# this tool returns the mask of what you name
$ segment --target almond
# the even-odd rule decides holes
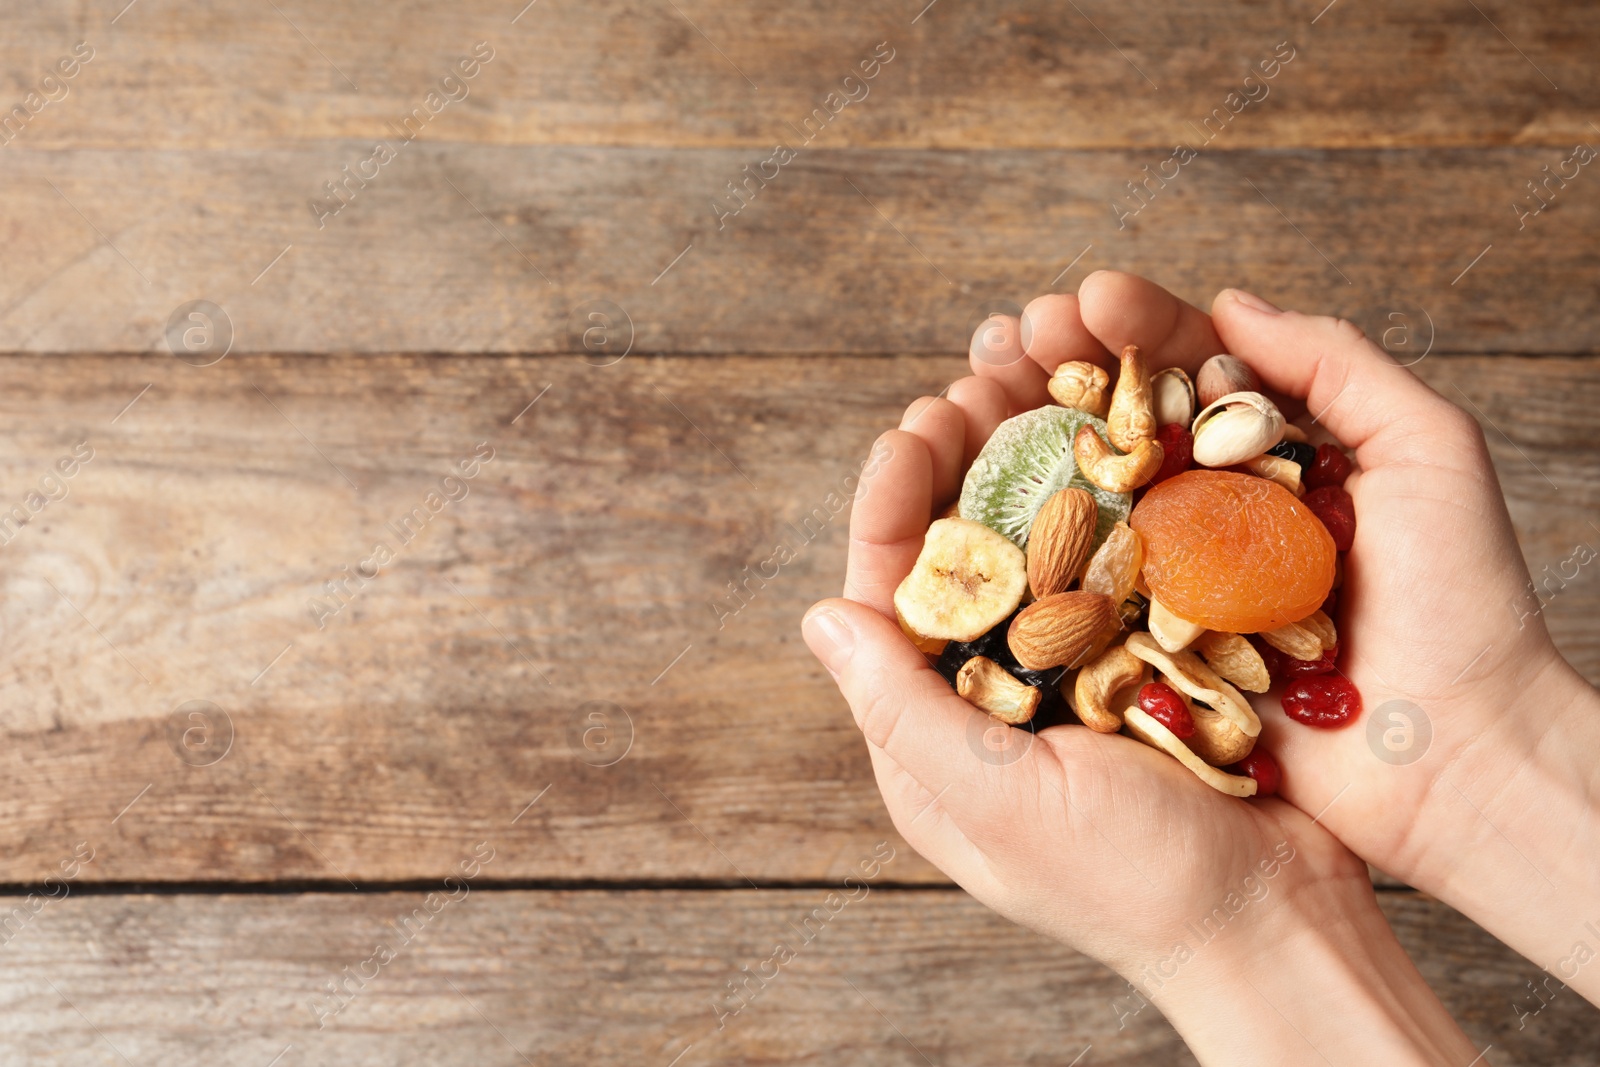
[[[1034,596],[1040,598],[1063,592],[1079,577],[1091,548],[1098,521],[1098,507],[1092,495],[1083,489],[1069,488],[1057,492],[1041,507],[1032,524],[1026,546],[1028,582]]]
[[[1012,654],[1023,667],[1032,670],[1044,670],[1071,665],[1100,645],[1121,626],[1115,605],[1104,595],[1080,591],[1059,593],[1039,599],[1017,614],[1008,629],[1007,640]]]

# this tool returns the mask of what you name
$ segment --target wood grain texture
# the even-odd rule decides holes
[[[703,353],[958,352],[996,300],[1019,305],[1051,287],[1072,291],[1091,270],[1112,266],[1147,274],[1204,307],[1223,286],[1249,286],[1283,305],[1345,315],[1379,335],[1403,321],[1436,351],[1586,353],[1598,350],[1592,278],[1600,274],[1600,251],[1576,235],[1600,229],[1600,186],[1585,169],[1521,230],[1515,202],[1563,153],[1549,149],[1205,153],[1185,166],[1133,216],[1128,183],[1161,166],[1167,151],[804,151],[732,217],[727,185],[762,158],[741,150],[417,145],[404,149],[320,227],[308,204],[342,169],[372,155],[366,142],[336,141],[282,149],[28,151],[1,155],[0,351],[166,351],[165,326],[182,303],[204,297],[226,309],[236,352],[580,352],[589,301],[607,299],[627,313],[635,350]]]
[[[1590,6],[1554,2],[1482,5],[1482,13],[1450,0],[1422,0],[1402,8],[1229,0],[1197,6],[1169,0],[1068,6],[1033,0],[978,5],[907,3],[865,5],[826,0],[789,3],[694,0],[674,6],[600,2],[485,0],[442,6],[416,2],[318,5],[302,0],[259,6],[144,0],[126,13],[51,4],[13,13],[0,54],[9,98],[20,101],[80,39],[96,50],[61,100],[33,117],[16,142],[35,147],[219,148],[379,136],[422,101],[476,41],[489,41],[496,55],[428,133],[432,139],[497,144],[555,143],[770,148],[884,41],[895,57],[829,134],[832,146],[933,147],[1169,147],[1233,93],[1262,90],[1242,80],[1286,41],[1295,56],[1226,136],[1232,147],[1569,146],[1595,136],[1588,125],[1599,88],[1591,59],[1600,41],[1600,18]]]
[[[806,944],[792,927],[826,904],[827,890],[710,892],[473,892],[418,921],[424,894],[84,898],[51,903],[5,947],[7,967],[0,991],[12,1022],[0,1036],[0,1049],[10,1062],[133,1062],[171,1065],[265,1064],[292,1045],[283,1063],[361,1065],[572,1064],[704,1064],[1062,1065],[1091,1047],[1083,1063],[1147,1065],[1195,1062],[1154,1006],[1135,1012],[1127,983],[1093,961],[1000,919],[958,891],[905,893],[881,888],[843,907]],[[1446,907],[1410,894],[1383,894],[1382,903],[1406,948],[1423,954],[1422,970],[1467,1032],[1502,1067],[1586,1067],[1594,1062],[1600,1013],[1569,991],[1519,1025],[1516,1010],[1537,970]],[[718,1021],[718,996],[772,955],[781,940],[795,955],[743,1009]],[[325,986],[361,969],[380,944],[396,956],[346,995],[341,1011]],[[413,933],[404,941],[396,925],[409,915]]]
[[[965,364],[949,357],[637,358],[599,368],[574,358],[236,357],[199,369],[166,357],[13,357],[0,360],[2,512],[25,497],[81,439],[95,450],[57,499],[4,545],[0,691],[7,742],[0,754],[0,882],[39,881],[79,839],[100,849],[87,880],[404,880],[448,872],[466,841],[503,841],[498,878],[800,880],[839,878],[873,842],[892,837],[857,734],[834,689],[798,640],[800,613],[841,586],[846,490],[871,442],[916,395],[938,392]],[[1428,357],[1416,369],[1448,394],[1479,405],[1526,555],[1536,571],[1600,537],[1589,524],[1600,500],[1592,413],[1600,403],[1600,361],[1568,358]],[[1600,584],[1587,574],[1550,602],[1546,614],[1562,648],[1591,679],[1600,678]],[[485,440],[495,456],[405,544],[392,528]],[[620,747],[624,723],[609,701],[631,717],[632,745],[613,767],[580,759],[591,712],[608,713]],[[334,598],[324,583],[346,579],[382,541],[395,553],[374,579]],[[892,873],[897,882],[940,881],[939,872],[908,854]],[[798,555],[767,582],[755,576],[781,539]],[[190,719],[188,701],[213,702],[233,724],[230,748],[220,718]]]

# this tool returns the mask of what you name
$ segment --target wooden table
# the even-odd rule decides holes
[[[1118,1011],[1126,985],[1101,966],[993,917],[908,849],[888,824],[850,717],[797,636],[801,610],[840,585],[846,518],[828,498],[905,403],[963,373],[965,335],[985,314],[1112,265],[1150,275],[1198,303],[1226,284],[1355,319],[1482,420],[1533,572],[1596,543],[1600,180],[1591,167],[1530,193],[1582,143],[1598,144],[1600,11],[1592,5],[1419,0],[1399,12],[1368,3],[892,3],[569,0],[257,5],[116,0],[8,11],[0,163],[0,524],[6,744],[0,752],[3,1062],[97,1064],[1162,1064],[1193,1061],[1158,1014]],[[1386,884],[1381,899],[1426,974],[1495,1064],[1594,1064],[1600,1015],[1569,992],[1518,1026],[1536,968],[1436,901]],[[1545,608],[1562,649],[1600,679],[1600,578],[1584,569]],[[813,938],[739,1013],[717,1017],[729,989],[803,928]],[[774,578],[750,578],[776,542],[804,526],[804,550]],[[833,913],[829,894],[877,853],[870,893]]]

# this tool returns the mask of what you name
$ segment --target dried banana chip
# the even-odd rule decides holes
[[[1174,757],[1206,784],[1225,794],[1238,797],[1254,796],[1258,786],[1254,779],[1225,773],[1206,763],[1163,725],[1135,705],[1125,713],[1125,724],[1130,734],[1139,740]]]

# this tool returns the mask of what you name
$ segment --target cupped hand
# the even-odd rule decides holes
[[[1129,976],[1172,953],[1220,904],[1318,883],[1334,883],[1370,897],[1364,866],[1305,814],[1279,799],[1240,801],[1207,788],[1172,758],[1127,737],[1092,733],[1078,725],[1050,727],[1035,734],[998,725],[958,696],[897,627],[892,595],[917,558],[930,518],[957,496],[966,464],[1008,414],[1046,402],[1040,362],[1020,359],[1010,364],[973,359],[981,374],[955,382],[945,398],[923,398],[909,407],[900,427],[880,437],[853,506],[845,598],[821,602],[805,618],[806,641],[837,680],[865,737],[880,789],[896,827],[912,846],[980,900],[1010,918],[1087,951]],[[1140,315],[1139,339],[1157,358],[1194,364],[1218,349],[1203,315],[1174,303],[1164,323]],[[1071,309],[1068,359],[1105,354]],[[1061,332],[1032,339],[1035,351],[1064,342]]]
[[[1267,389],[1353,451],[1358,467],[1347,483],[1358,521],[1336,613],[1342,648],[1338,666],[1364,696],[1364,715],[1338,730],[1316,729],[1288,720],[1274,696],[1254,700],[1264,724],[1261,743],[1284,767],[1282,794],[1365,859],[1452,904],[1531,957],[1558,965],[1567,960],[1600,885],[1592,856],[1597,834],[1593,814],[1600,796],[1600,700],[1557,652],[1545,628],[1477,420],[1424,383],[1346,321],[1280,310],[1258,297],[1228,289],[1216,297],[1210,317],[1142,278],[1104,271],[1087,279],[1077,298],[1052,294],[1032,302],[1020,322],[995,319],[973,339],[974,372],[1002,387],[1010,414],[1046,403],[1048,374],[1064,359],[1086,359],[1110,366],[1110,354],[1133,342],[1146,349],[1154,366],[1179,365],[1191,371],[1209,354],[1227,351],[1251,364]],[[1600,979],[1591,968],[1574,981],[1595,1001]]]

